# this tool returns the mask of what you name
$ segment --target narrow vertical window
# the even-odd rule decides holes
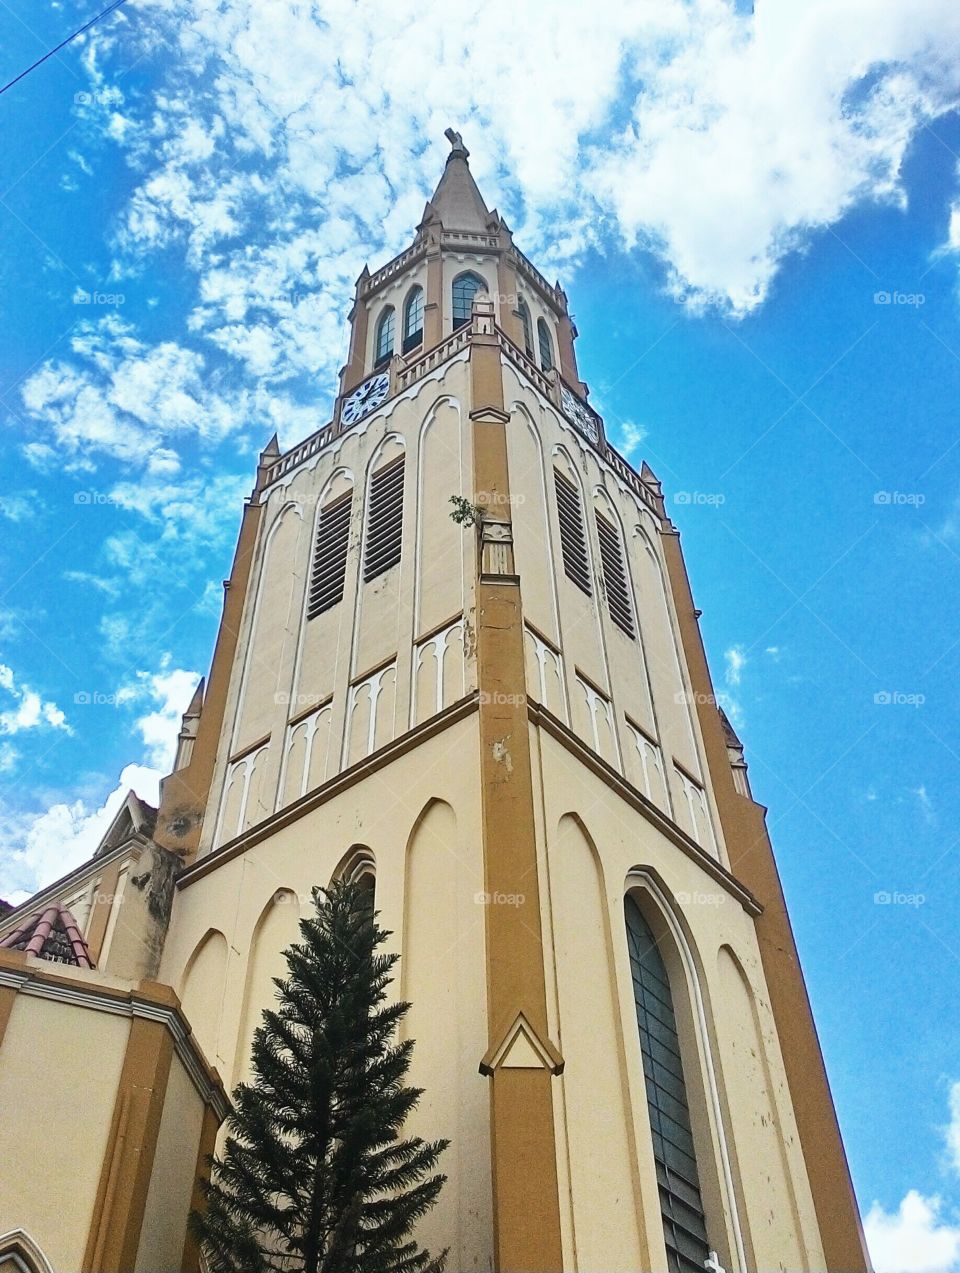
[[[424,297],[423,289],[417,285],[410,293],[405,304],[402,352],[406,354],[421,345],[423,341]]]
[[[531,319],[528,307],[521,298],[518,303],[517,313],[520,319],[523,335],[524,347],[526,355],[533,361],[534,356],[534,351],[532,334]]]
[[[400,561],[402,544],[404,457],[400,457],[374,473],[370,482],[367,533],[364,562],[364,582],[369,581],[384,573]]]
[[[379,320],[376,332],[375,353],[375,369],[379,369],[385,366],[390,360],[394,352],[395,330],[395,310],[389,306],[384,312]]]
[[[630,639],[635,637],[633,615],[620,535],[614,525],[597,510],[595,515],[608,611],[612,620]]]
[[[478,275],[469,272],[460,275],[454,280],[452,288],[452,323],[454,331],[471,321],[473,301],[477,293],[482,290],[486,290],[486,284]]]
[[[544,371],[550,371],[554,365],[552,342],[546,322],[541,318],[537,323],[538,340],[539,346],[541,366]]]
[[[625,920],[659,1194],[669,1273],[701,1273],[710,1255],[672,996],[666,969],[651,930],[633,898],[625,898]]]
[[[352,502],[352,491],[332,502],[321,510],[316,533],[307,609],[308,621],[341,602],[344,593]]]
[[[568,578],[588,596],[592,595],[588,554],[579,494],[574,484],[555,468],[554,473],[560,534],[561,550],[565,572]]]

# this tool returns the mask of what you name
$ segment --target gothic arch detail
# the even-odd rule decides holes
[[[357,884],[374,892],[376,877],[376,860],[372,851],[366,845],[353,845],[343,856],[332,874],[332,880]]]
[[[287,965],[282,955],[286,948],[299,937],[300,904],[297,894],[288,888],[280,887],[273,892],[257,919],[250,936],[239,1028],[234,1059],[231,1086],[247,1076],[253,1033],[260,1023],[262,1010],[273,1005],[275,993],[271,978],[285,975]]]
[[[38,1244],[23,1229],[19,1228],[0,1235],[0,1273],[54,1273],[53,1267]]]
[[[629,934],[628,907],[633,906],[652,936],[669,988],[670,1003],[683,1060],[683,1083],[692,1100],[690,1108],[703,1110],[702,1116],[691,1120],[700,1191],[707,1218],[710,1247],[719,1250],[722,1258],[740,1268],[748,1268],[731,1155],[727,1139],[712,1033],[703,988],[705,983],[702,966],[686,924],[653,869],[638,867],[629,872],[624,887],[625,922],[623,929],[632,983],[631,996],[637,999],[635,961]],[[658,1158],[657,1170],[663,1208],[666,1214],[661,1164]],[[646,1053],[642,1061],[645,1083],[650,1084]],[[657,988],[650,990],[652,1009],[656,1011]],[[682,1273],[696,1266],[679,1264]],[[651,1107],[651,1131],[657,1117]],[[641,1050],[645,1049],[641,1024]],[[722,1220],[725,1213],[729,1218],[729,1226]],[[636,1003],[639,1026],[640,1005]]]

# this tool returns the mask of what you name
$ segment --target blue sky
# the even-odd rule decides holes
[[[715,676],[746,745],[755,796],[770,808],[770,824],[878,1269],[960,1271],[960,1064],[957,1045],[960,638],[956,623],[960,545],[960,15],[945,0],[841,0],[749,5],[700,0],[614,5],[489,3],[471,19],[428,1],[411,17],[383,4],[315,3],[132,0],[99,29],[0,97],[6,143],[0,156],[0,448],[0,895],[20,897],[84,858],[130,784],[149,797],[168,765],[180,713],[209,657],[240,512],[259,450],[276,428],[287,446],[327,421],[355,275],[404,247],[443,165],[446,125],[462,127],[479,183],[536,263],[565,282],[580,332],[579,364],[614,441],[658,472],[683,540]],[[94,12],[94,7],[9,0],[0,17],[0,76],[7,80]]]

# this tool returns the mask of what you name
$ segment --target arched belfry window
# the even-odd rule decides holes
[[[472,308],[474,300],[478,292],[486,290],[486,284],[480,276],[471,272],[467,272],[460,275],[454,280],[452,288],[452,323],[454,331],[471,321],[472,314]]]
[[[520,321],[522,329],[525,353],[532,360],[534,357],[534,351],[532,333],[531,318],[529,310],[525,302],[521,298],[518,303],[517,311]]]
[[[395,332],[395,310],[389,306],[380,317],[376,331],[375,354],[375,370],[384,367],[390,360],[394,352]]]
[[[653,932],[633,897],[625,898],[625,921],[660,1201],[669,1273],[701,1273],[710,1255],[678,1033],[669,978]]]
[[[537,323],[537,327],[541,366],[544,371],[549,371],[554,367],[553,347],[548,327],[544,319],[540,318]]]
[[[424,295],[422,287],[416,286],[408,295],[404,308],[404,318],[402,352],[405,354],[421,345],[423,340],[424,306]]]

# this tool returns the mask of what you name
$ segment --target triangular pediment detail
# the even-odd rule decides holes
[[[486,406],[470,412],[469,415],[470,420],[480,423],[485,423],[508,424],[510,420],[510,415],[506,412],[490,406]]]
[[[555,1075],[562,1073],[564,1062],[562,1056],[549,1039],[543,1039],[521,1011],[499,1042],[490,1048],[480,1064],[480,1072],[491,1076],[497,1069],[544,1069]]]

